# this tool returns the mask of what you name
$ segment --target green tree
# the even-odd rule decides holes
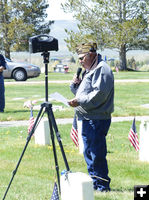
[[[128,59],[127,64],[129,67],[130,68],[134,70],[138,70],[137,69],[136,61],[133,56],[131,59]]]
[[[0,0],[0,40],[1,48],[3,48],[6,57],[10,58],[10,51],[12,50],[19,51],[23,51],[28,49],[28,40],[32,35],[43,34],[48,34],[50,31],[50,25],[55,22],[51,21],[45,21],[45,20],[47,16],[46,10],[49,6],[46,0],[35,0],[37,1],[31,0]]]
[[[100,49],[108,48],[113,49],[117,49],[119,53],[120,69],[125,71],[127,68],[126,55],[127,51],[135,49],[149,49],[149,35],[147,18],[148,16],[149,0],[67,0],[67,2],[62,5],[64,11],[69,12],[74,12],[74,18],[78,19],[78,24],[79,32],[75,33],[74,31],[67,31],[68,37],[66,40],[68,47],[73,52],[78,42],[93,40],[97,42]]]
[[[75,58],[72,56],[70,59],[71,64],[72,63],[76,63]]]

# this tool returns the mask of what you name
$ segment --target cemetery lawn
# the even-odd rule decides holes
[[[108,153],[107,157],[109,166],[109,175],[111,178],[111,193],[102,193],[94,192],[95,200],[133,200],[133,191],[134,185],[147,185],[149,178],[149,164],[144,162],[139,162],[139,155],[131,145],[128,139],[128,134],[133,121],[127,122],[112,123],[110,130],[107,137]],[[43,146],[35,145],[33,137],[30,142],[7,195],[6,199],[9,200],[47,200],[51,198],[53,188],[56,175],[52,149],[51,146]],[[14,81],[15,85],[9,85],[5,84],[5,90],[6,104],[5,113],[0,114],[0,121],[24,120],[28,120],[30,115],[29,109],[23,107],[24,102],[31,100],[37,100],[37,105],[40,105],[45,99],[44,83],[34,84],[31,82],[41,81],[45,80],[43,74],[36,79],[30,79],[26,81],[32,84],[25,84],[25,82],[21,85]],[[25,145],[27,136],[27,127],[12,127],[8,128],[0,128],[0,198],[2,198],[18,161]],[[115,83],[115,110],[112,116],[139,116],[148,115],[149,109],[142,106],[142,105],[149,104],[149,90],[148,83],[139,82],[135,83],[127,82],[129,83]],[[83,156],[81,155],[72,142],[69,135],[70,134],[71,124],[66,125],[58,125],[66,155],[71,171],[75,172],[79,171],[87,173],[86,166]],[[68,83],[63,84],[53,83],[49,83],[49,94],[56,92],[58,92],[68,99],[73,98],[73,94],[70,92]],[[74,114],[73,108],[67,107],[60,103],[49,99],[53,106],[61,107],[63,109],[54,111],[55,118],[72,118]],[[149,72],[121,72],[114,75],[116,80],[129,79],[149,79]],[[66,74],[56,73],[49,73],[49,80],[72,80],[73,73]],[[56,143],[60,172],[65,169],[65,167],[58,144]],[[140,122],[136,121],[138,133]],[[38,110],[34,110],[34,117],[36,117]],[[10,82],[10,80],[5,80],[5,82]]]
[[[109,175],[111,178],[111,192],[105,193],[94,192],[95,200],[133,200],[133,191],[134,185],[147,185],[149,178],[149,164],[144,162],[139,161],[139,155],[131,145],[128,139],[128,135],[132,122],[116,122],[112,124],[107,137],[108,152],[107,156],[109,167]],[[9,200],[47,200],[51,198],[53,188],[56,175],[53,152],[51,146],[43,146],[35,145],[34,138],[32,138],[27,148],[20,165],[9,190],[6,199]],[[13,127],[9,128],[1,128],[0,137],[0,198],[2,199],[9,182],[12,176],[12,173],[15,168],[25,145],[27,136],[27,127]],[[82,172],[87,173],[86,166],[83,155],[80,155],[78,150],[72,142],[69,135],[71,127],[71,123],[67,125],[60,125],[58,126],[61,136],[63,145],[70,168],[71,172]],[[63,161],[60,149],[56,140],[56,146],[60,171],[60,172],[66,168]],[[136,122],[137,130],[139,130],[140,122]]]
[[[30,112],[28,108],[24,108],[23,106],[26,101],[32,100],[36,100],[38,106],[45,101],[45,92],[44,83],[36,84],[26,84],[25,82],[22,84],[6,85],[5,88],[6,105],[5,109],[5,113],[0,113],[0,121],[6,121],[25,120],[29,120]],[[131,82],[126,82],[128,83],[122,82],[121,83],[115,82],[115,110],[112,116],[116,117],[117,116],[139,116],[148,115],[149,111],[149,108],[144,107],[144,105],[149,104],[149,82],[139,82],[135,83]],[[72,107],[68,107],[61,103],[56,101],[54,101],[49,98],[49,100],[52,104],[54,109],[56,106],[56,110],[53,109],[56,118],[72,118],[74,114],[74,111]],[[70,99],[74,97],[69,88],[69,83],[49,83],[49,95],[55,92],[62,94],[65,98]],[[38,110],[34,110],[34,117],[36,117]]]

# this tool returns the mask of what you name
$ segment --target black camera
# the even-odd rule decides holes
[[[58,51],[58,40],[55,38],[51,36],[45,35],[35,35],[37,36],[30,37],[29,40],[29,52],[32,53],[42,52],[53,51]]]

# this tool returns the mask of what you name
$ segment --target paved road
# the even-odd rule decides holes
[[[29,120],[24,120],[26,121],[8,121],[0,122],[0,127],[8,127],[23,126],[28,126],[29,124]],[[112,118],[112,122],[118,122],[127,121],[131,121],[135,118],[132,116],[128,117],[114,117]],[[72,124],[73,119],[72,118],[68,118],[66,119],[56,119],[56,123],[59,124]],[[135,117],[136,121],[140,121],[144,120],[147,121],[145,120],[149,121],[149,116],[137,116]]]

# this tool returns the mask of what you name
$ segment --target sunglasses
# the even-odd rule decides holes
[[[88,53],[83,56],[78,59],[82,61],[82,60],[90,53]]]

